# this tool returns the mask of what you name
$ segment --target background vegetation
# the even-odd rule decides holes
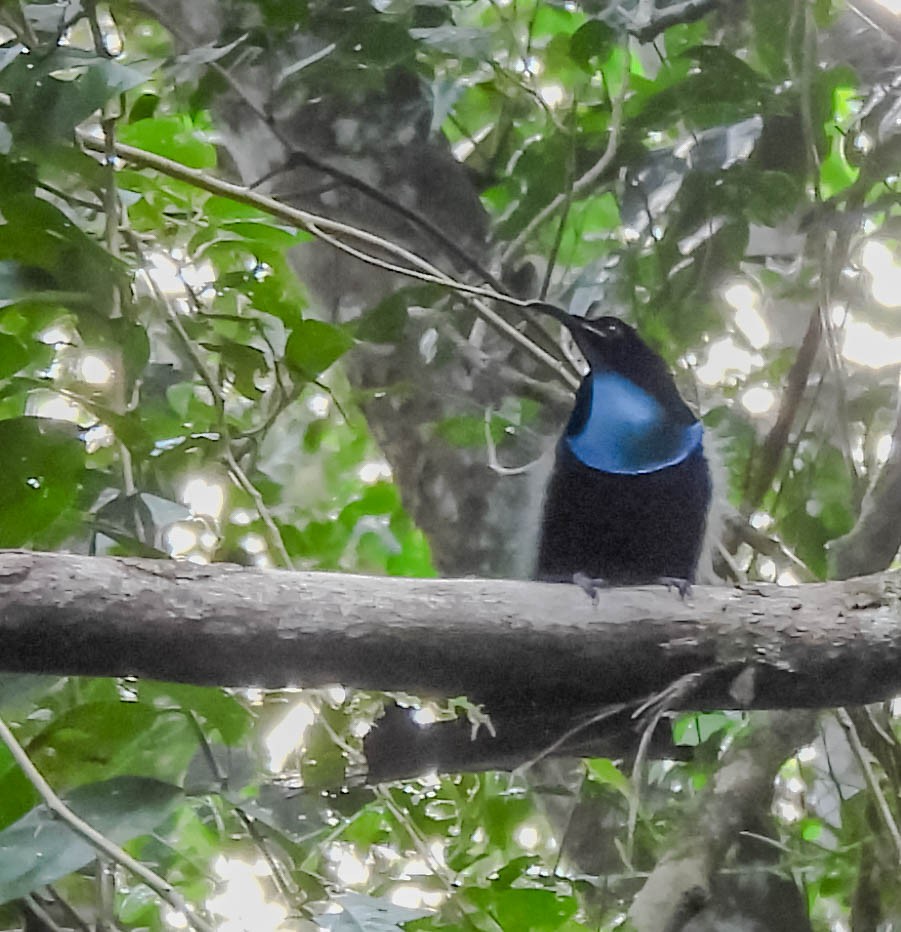
[[[502,307],[342,257],[322,235],[398,265],[411,262],[342,229],[302,222],[204,182],[185,168],[252,185],[252,193],[380,234],[458,280],[526,298],[546,296],[580,314],[596,303],[634,323],[672,365],[717,442],[729,508],[716,564],[726,579],[795,582],[885,568],[899,547],[888,534],[825,547],[855,528],[875,478],[894,462],[900,350],[898,18],[875,3],[849,10],[831,0],[664,4],[404,0],[84,3],[0,4],[0,546],[402,575],[527,575],[547,451],[564,418],[577,365],[559,334]],[[529,774],[457,774],[368,788],[363,782],[360,739],[382,708],[382,697],[343,690],[229,691],[141,681],[3,678],[0,711],[49,783],[97,828],[167,880],[221,930],[404,929],[564,930],[624,928],[630,904],[657,862],[689,833],[725,750],[753,734],[754,722],[735,712],[685,716],[672,724],[685,759],[653,762],[639,780],[610,759],[585,760],[552,785]],[[899,723],[889,708],[858,718],[825,716],[816,739],[788,758],[743,840],[729,846],[709,925],[684,928],[898,929]],[[100,858],[37,809],[37,790],[0,747],[0,895],[4,928],[180,929],[189,921],[129,872]],[[409,698],[425,721],[447,713],[441,704]],[[573,819],[576,810],[592,836],[589,857]]]

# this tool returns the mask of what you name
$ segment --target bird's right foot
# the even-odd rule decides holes
[[[598,577],[591,577],[584,573],[580,572],[575,572],[572,577],[572,582],[583,590],[591,599],[593,604],[597,606],[598,600],[598,590],[602,588],[609,588],[610,584],[608,580]]]

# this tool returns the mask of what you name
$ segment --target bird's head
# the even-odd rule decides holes
[[[553,305],[536,303],[530,306],[559,320],[571,333],[590,370],[595,373],[611,371],[619,374],[655,398],[681,421],[689,422],[694,420],[694,416],[681,399],[669,368],[663,358],[646,344],[633,327],[616,317],[606,316],[590,319],[572,315]]]

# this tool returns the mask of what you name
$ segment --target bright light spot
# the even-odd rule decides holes
[[[774,561],[768,558],[760,561],[758,568],[761,578],[768,580],[774,579],[776,572],[776,567]]]
[[[795,574],[791,569],[788,569],[783,571],[778,575],[777,580],[778,585],[783,586],[793,586],[799,584],[799,580]]]
[[[84,438],[85,446],[88,453],[92,453],[102,448],[112,446],[115,441],[115,436],[109,426],[104,424],[97,424],[85,431]]]
[[[265,538],[259,534],[251,532],[245,535],[239,542],[240,546],[250,555],[258,555],[263,553],[267,548]]]
[[[186,481],[181,496],[183,502],[193,514],[206,516],[217,519],[221,513],[224,505],[225,495],[225,489],[221,483],[211,482],[204,478],[199,476]]]
[[[345,701],[347,694],[345,688],[340,685],[332,685],[322,689],[322,694],[327,702],[334,707],[340,706]]]
[[[81,357],[79,365],[79,377],[86,383],[94,385],[104,385],[110,382],[114,374],[114,370],[108,361],[100,355],[92,354],[87,354]]]
[[[758,530],[763,530],[769,527],[772,523],[772,516],[765,512],[759,511],[755,511],[750,518],[750,522],[753,527]]]
[[[387,463],[379,461],[370,461],[362,465],[358,471],[358,476],[364,483],[371,484],[381,480],[389,480],[392,475],[391,470]]]
[[[180,267],[180,273],[182,280],[190,287],[196,291],[201,290],[207,286],[215,279],[216,275],[215,271],[211,263],[207,261],[203,261],[199,265],[189,264]]]
[[[874,369],[901,363],[901,337],[891,337],[866,323],[849,319],[845,327],[842,351],[843,356],[851,362]]]
[[[30,397],[27,407],[28,413],[41,417],[69,421],[84,426],[91,424],[95,421],[77,402],[56,393],[45,391],[36,391]]]
[[[282,770],[288,757],[292,752],[303,748],[307,732],[315,720],[316,712],[306,700],[300,700],[270,729],[264,740],[269,759],[269,772],[277,773]]]
[[[250,524],[253,520],[255,516],[254,512],[247,509],[235,509],[230,516],[230,522],[238,526],[245,526]]]
[[[806,784],[798,776],[791,776],[786,782],[786,789],[790,792],[796,794],[803,792],[806,788]]]
[[[901,307],[901,266],[895,261],[895,257],[891,249],[881,242],[871,239],[866,242],[861,251],[860,262],[871,278],[871,293],[876,301],[886,307]]]
[[[778,802],[776,806],[778,814],[785,822],[793,822],[799,820],[803,814],[802,810],[792,802],[783,800]]]
[[[333,872],[338,880],[345,885],[361,885],[368,882],[370,874],[370,868],[358,858],[351,846],[341,843],[336,843],[330,849],[328,858],[332,865]]]
[[[74,331],[69,327],[65,325],[55,325],[41,333],[39,339],[44,343],[50,345],[65,345],[72,344],[75,339]]]
[[[728,373],[733,373],[741,376],[749,374],[754,368],[763,365],[763,359],[757,354],[753,354],[737,346],[731,338],[726,337],[711,344],[708,350],[707,361],[696,369],[696,375],[701,382],[708,385],[713,385],[722,382]]]
[[[328,413],[330,405],[330,399],[326,393],[317,393],[310,396],[307,400],[307,406],[311,413],[320,418],[325,417]]]
[[[901,15],[901,0],[876,0],[879,4],[889,11],[897,15]]]
[[[437,721],[437,715],[435,709],[428,707],[423,707],[414,711],[412,715],[413,720],[418,724],[424,726],[429,725]]]
[[[837,303],[832,306],[830,315],[832,323],[836,328],[840,328],[844,326],[847,316],[847,306],[841,303]]]
[[[888,459],[892,450],[892,435],[886,433],[880,437],[875,446],[875,456],[876,464],[880,466],[884,464]]]
[[[564,100],[566,96],[565,89],[560,85],[556,83],[546,83],[539,87],[538,92],[543,101],[550,107],[554,107],[560,105]]]
[[[746,306],[737,309],[734,316],[734,322],[755,349],[760,349],[768,344],[770,337],[769,330],[764,320],[756,308],[752,306]]]
[[[762,414],[770,410],[776,402],[776,394],[769,389],[761,386],[755,386],[744,392],[741,397],[741,404],[752,414]]]
[[[177,264],[168,254],[156,253],[150,256],[146,274],[153,282],[156,287],[165,295],[184,294],[184,286],[179,276],[179,268]]]
[[[427,876],[433,871],[424,858],[412,858],[407,860],[404,866],[403,874],[408,877],[413,876]]]
[[[182,523],[175,523],[169,527],[165,534],[165,547],[172,556],[181,556],[192,550],[197,544],[197,534],[193,526]]]
[[[187,918],[183,912],[174,909],[166,905],[164,912],[163,919],[165,927],[175,930],[185,929],[189,928],[189,923]]]
[[[207,550],[212,550],[216,545],[218,541],[218,536],[210,530],[206,530],[201,533],[199,537],[200,546]]]
[[[796,756],[801,763],[811,763],[817,758],[818,754],[816,748],[812,745],[807,745],[798,752]]]
[[[723,289],[723,297],[735,310],[752,309],[756,309],[759,303],[759,297],[757,291],[745,281],[741,280],[735,280]]]
[[[443,894],[432,891],[426,891],[412,885],[403,885],[395,888],[389,895],[390,901],[397,907],[412,909],[419,909],[425,906],[439,906],[443,899]]]
[[[533,824],[525,823],[517,828],[514,832],[514,839],[523,849],[531,851],[538,847],[540,840],[540,834],[537,828]]]
[[[214,869],[223,882],[222,892],[208,899],[207,904],[209,910],[228,919],[217,925],[217,932],[279,932],[288,915],[288,907],[278,902],[268,901],[260,878],[268,876],[268,869],[263,861],[253,864],[220,856],[214,864]]]

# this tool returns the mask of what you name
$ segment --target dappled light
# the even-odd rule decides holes
[[[319,932],[477,929],[481,932],[655,932],[686,927],[803,932],[887,929],[901,912],[901,701],[893,699],[898,602],[901,301],[899,0],[603,3],[508,0],[349,3],[147,0],[139,4],[0,4],[0,559],[51,561],[49,575],[5,566],[2,644],[9,642],[0,706],[0,928]],[[562,572],[542,572],[564,550]]]

